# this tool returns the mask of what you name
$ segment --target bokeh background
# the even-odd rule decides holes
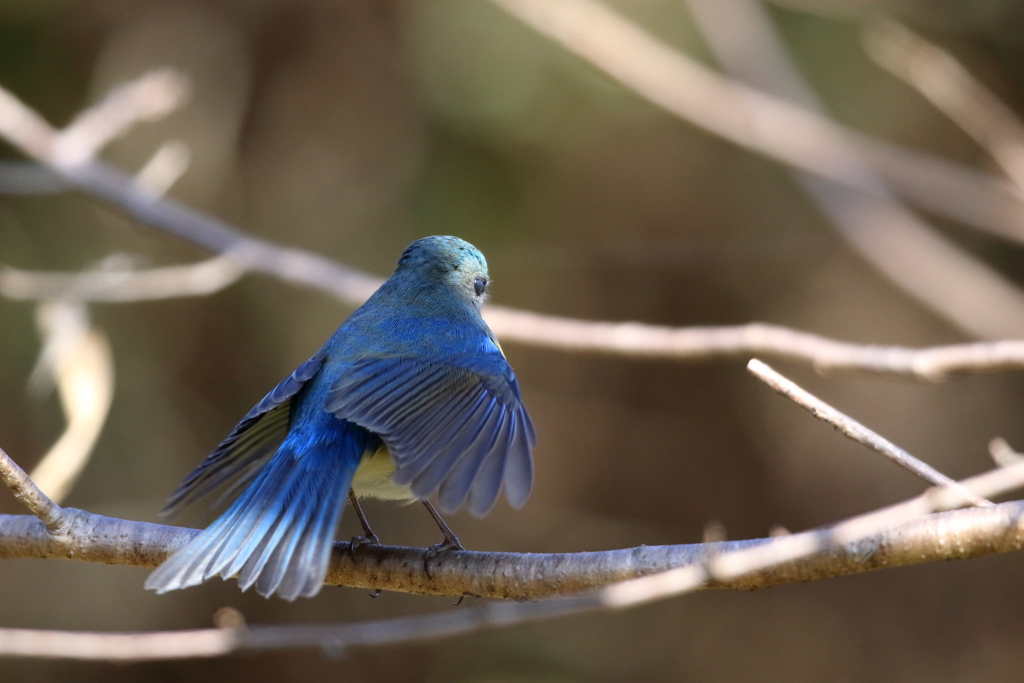
[[[963,334],[895,289],[849,249],[779,165],[735,148],[657,110],[486,2],[474,0],[218,0],[168,3],[151,0],[4,0],[0,5],[0,82],[59,125],[115,83],[162,64],[185,70],[194,84],[188,107],[111,145],[105,157],[135,170],[168,138],[182,139],[192,151],[192,165],[170,194],[258,235],[385,276],[408,241],[430,234],[457,234],[482,248],[491,264],[493,301],[552,314],[679,325],[773,322],[857,342],[926,345],[967,341]],[[621,613],[600,614],[414,646],[355,651],[339,658],[308,652],[238,656],[220,660],[133,665],[0,661],[3,681],[203,681],[396,680],[455,683],[478,681],[1016,681],[1024,670],[1024,556],[1005,556],[969,562],[925,566],[750,593],[705,593]],[[731,538],[762,536],[775,524],[802,530],[919,493],[918,481],[836,435],[747,375],[740,361],[690,364],[568,354],[508,343],[506,347],[539,432],[536,493],[520,513],[501,505],[484,521],[460,514],[449,520],[470,549],[536,552],[586,550],[699,541],[706,523],[720,521]],[[255,275],[210,298],[92,307],[93,319],[112,341],[117,377],[113,408],[91,463],[66,504],[103,514],[153,521],[169,491],[267,390],[315,350],[351,310],[325,295]],[[807,0],[769,8],[793,55],[838,120],[881,137],[989,170],[991,162],[957,127],[863,55],[860,21],[875,11],[890,12],[950,49],[1012,107],[1024,107],[1024,5],[1013,0],[970,2]],[[254,624],[349,621],[449,609],[453,601],[339,588],[293,604],[239,593],[233,581],[158,597],[142,590],[146,569],[20,559],[0,563],[0,626],[101,630],[206,627],[217,607],[235,606]],[[1024,380],[1017,374],[962,378],[935,385],[862,376],[817,377],[806,368],[779,362],[778,368],[953,477],[990,468],[985,444],[996,434],[1024,447]],[[189,263],[208,256],[81,196],[0,197],[0,262],[27,269],[78,270],[116,252],[147,265]],[[4,449],[28,468],[63,429],[58,402],[32,398],[24,387],[40,348],[30,304],[0,299],[0,435]],[[706,61],[709,54],[682,2],[643,0],[612,4],[677,48]],[[423,510],[370,502],[366,510],[386,543],[427,545],[439,539]],[[1023,284],[1021,249],[937,220],[942,231]],[[0,513],[22,511],[0,491]],[[359,528],[347,514],[342,538]]]

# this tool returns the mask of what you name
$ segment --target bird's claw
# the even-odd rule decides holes
[[[452,536],[439,543],[432,545],[427,548],[426,557],[429,560],[443,552],[456,551],[461,551],[466,550],[459,541],[457,537]]]
[[[363,546],[368,545],[380,545],[380,539],[374,534],[371,533],[364,536],[354,536],[350,542],[350,549],[354,551]]]
[[[423,563],[424,567],[424,571],[428,578],[433,578],[429,568],[429,564],[430,560],[442,553],[453,551],[461,551],[465,549],[454,535],[446,536],[445,540],[439,543],[429,546],[426,550]]]

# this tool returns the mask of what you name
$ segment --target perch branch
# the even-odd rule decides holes
[[[337,543],[325,583],[426,594],[465,595],[512,599],[533,599],[559,596],[601,586],[621,579],[693,563],[707,545],[645,547],[600,553],[532,554],[453,552],[430,558],[428,550],[364,545],[352,553],[347,543]],[[69,508],[61,510],[41,493],[20,469],[6,455],[0,461],[11,473],[3,475],[15,492],[48,525],[48,520],[61,518],[65,532],[55,535],[36,519],[26,516],[0,515],[0,558],[61,558],[153,568],[191,540],[198,530],[116,519]],[[887,524],[895,524],[937,510],[947,510],[970,503],[959,492],[940,489],[866,517],[871,524],[857,526],[856,520],[843,523],[848,527],[854,524],[862,536],[882,532]],[[1024,460],[961,482],[976,497],[994,497],[1024,486]],[[730,551],[760,545],[765,540],[728,542],[711,546]],[[817,577],[805,568],[802,580],[832,575],[829,570]],[[794,534],[786,539],[806,538],[808,534]],[[899,563],[915,562],[913,553]],[[744,587],[756,587],[763,577]],[[847,534],[846,542],[858,539]],[[1006,546],[1004,552],[1016,547]]]
[[[710,545],[644,547],[601,553],[546,555],[460,552],[446,553],[431,560],[427,577],[425,549],[364,546],[352,554],[345,544],[336,544],[329,581],[346,572],[360,577],[348,585],[393,587],[400,580],[417,575],[423,588],[444,584],[451,575],[479,574],[475,584],[462,585],[495,597],[533,598],[564,595],[572,591],[605,587],[583,596],[529,603],[492,603],[440,613],[352,624],[308,626],[251,626],[246,628],[128,634],[116,634],[0,629],[0,656],[120,660],[168,659],[216,656],[239,650],[268,650],[309,647],[339,652],[354,647],[426,640],[588,611],[627,607],[707,587],[745,590],[916,563],[984,556],[1024,549],[1024,501],[907,518],[911,514],[965,503],[956,494],[943,490],[825,529],[782,537]],[[154,565],[173,546],[186,542],[196,531],[106,518],[68,509],[76,525],[103,520],[112,525],[98,541],[116,551],[99,561]],[[1024,462],[961,482],[976,495],[992,497],[1024,484]],[[35,519],[0,516],[0,539],[10,536],[12,523],[25,534],[46,540]],[[568,570],[583,567],[583,576],[573,579]],[[177,536],[175,541],[159,540],[165,531]],[[608,584],[634,575],[641,578]],[[79,544],[75,550],[87,550],[90,544]],[[73,553],[75,559],[96,559]]]

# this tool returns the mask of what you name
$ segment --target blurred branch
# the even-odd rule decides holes
[[[67,191],[73,189],[73,185],[49,168],[33,162],[1,161],[0,166],[0,194],[43,194]]]
[[[172,140],[164,143],[135,176],[135,182],[140,191],[156,198],[164,195],[170,188],[185,172],[191,162],[191,150],[183,141]]]
[[[991,440],[989,444],[989,452],[993,460],[998,466],[1003,467],[1015,464],[1024,460],[1024,455],[1013,449],[1007,441],[1000,436]]]
[[[45,343],[29,384],[38,389],[45,383],[56,383],[67,426],[61,436],[40,461],[31,474],[31,479],[57,503],[63,502],[87,463],[104,424],[113,397],[114,385],[114,363],[109,344],[103,334],[90,324],[87,308],[81,304],[58,300],[42,302],[36,315]]]
[[[764,363],[753,358],[747,365],[748,370],[781,395],[791,400],[817,418],[831,425],[843,435],[877,452],[913,474],[933,485],[949,489],[976,506],[991,506],[992,502],[974,495],[958,483],[894,444],[867,427],[811,394]]]
[[[988,153],[1016,185],[1019,193],[1024,193],[1024,125],[1012,110],[1001,101],[948,52],[922,38],[894,20],[884,19],[868,25],[864,34],[865,49],[875,62],[916,89],[936,107],[956,123]]]
[[[136,270],[122,257],[117,256],[106,259],[97,268],[79,273],[40,272],[26,271],[0,265],[0,294],[14,300],[51,300],[103,302],[125,302],[208,295],[221,290],[237,281],[246,271],[229,255],[222,255],[196,264]]]
[[[853,145],[888,184],[922,207],[1019,242],[1024,242],[1024,204],[1009,184],[930,155],[909,150],[851,131],[816,112],[727,79],[660,41],[607,8],[589,0],[546,2],[542,0],[492,0],[495,4],[657,106],[717,136],[791,166],[856,189],[874,192],[878,188],[866,187],[861,169],[847,165],[847,148]]]
[[[756,323],[744,326],[675,328],[632,323],[591,322],[491,306],[485,314],[494,331],[504,340],[569,351],[687,360],[764,355],[809,362],[820,370],[854,370],[936,380],[953,373],[998,371],[1024,368],[1024,342],[1009,341],[919,349],[855,345],[781,327]],[[139,191],[133,178],[94,159],[72,169],[52,167],[76,187],[119,206],[140,221],[229,258],[238,268],[266,273],[287,281],[326,291],[351,304],[359,305],[378,287],[382,280],[309,252],[287,248],[249,236],[223,222],[169,198],[158,199]],[[46,163],[46,151],[58,133],[8,92],[0,89],[0,135],[29,155]],[[19,298],[33,298],[51,288],[67,293],[70,279],[44,281],[7,269],[1,277],[6,291]],[[108,283],[96,286],[98,300],[129,300],[127,293],[111,293]],[[86,281],[76,281],[74,288],[80,300],[92,299],[92,273]],[[136,280],[130,284],[145,289],[149,286]],[[157,291],[175,290],[159,285]],[[170,280],[182,282],[177,273]]]
[[[736,326],[678,328],[629,322],[595,322],[542,315],[492,305],[484,312],[488,322],[502,340],[570,351],[602,353],[645,358],[667,358],[693,361],[717,358],[745,358],[755,354],[811,363],[819,372],[858,371],[936,381],[953,374],[976,372],[994,372],[1024,368],[1024,341],[1002,341],[919,348],[853,344],[775,325],[758,323]]]
[[[156,120],[162,118],[183,104],[187,98],[189,87],[188,81],[182,74],[170,69],[160,69],[149,72],[137,79],[112,89],[103,100],[82,112],[57,136],[45,145],[48,162],[59,167],[74,167],[89,161],[107,144],[125,133],[138,122]]]
[[[835,162],[861,178],[860,187],[840,185],[828,178],[796,172],[798,182],[851,245],[878,270],[907,293],[960,328],[978,337],[1024,337],[1024,324],[1006,320],[1006,311],[1024,312],[1024,293],[994,270],[941,235],[903,206],[892,194],[882,178],[864,162],[855,147],[838,140],[834,150]],[[824,107],[793,63],[764,6],[754,0],[688,0],[688,5],[718,61],[736,78],[793,101],[810,110],[824,112]]]
[[[565,0],[554,4],[540,0],[493,0],[499,6],[600,69],[642,97],[703,129],[811,173],[804,183],[854,247],[899,287],[968,332],[984,337],[1024,337],[1024,293],[991,269],[930,229],[914,215],[892,200],[885,184],[851,151],[857,138],[820,115],[716,75],[603,6],[590,0]],[[782,78],[786,78],[785,96],[812,103],[814,99],[796,78],[784,72],[788,67],[780,57],[772,68],[756,72],[777,89]],[[718,3],[705,3],[709,13],[721,14]],[[777,55],[761,54],[768,60]]]

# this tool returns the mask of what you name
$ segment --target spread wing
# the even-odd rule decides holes
[[[503,486],[511,506],[519,508],[529,495],[532,484],[532,450],[536,440],[532,424],[521,400],[518,383],[512,370],[500,353],[483,353],[442,362],[405,358],[368,359],[350,365],[331,388],[326,409],[340,418],[350,420],[382,436],[396,464],[395,483],[410,484],[414,495],[424,499],[437,492],[440,509],[449,513],[467,502],[470,513],[481,517],[491,509]]]
[[[252,481],[261,467],[274,454],[286,435],[290,426],[292,400],[305,383],[316,374],[323,362],[323,358],[315,357],[300,366],[261,400],[236,426],[233,430],[203,462],[185,478],[171,496],[163,514],[175,514],[191,503],[230,481],[232,485],[221,495],[224,499]]]

